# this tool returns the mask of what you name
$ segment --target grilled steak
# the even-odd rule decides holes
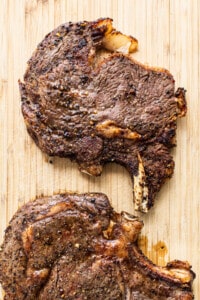
[[[173,77],[167,70],[147,67],[137,62],[127,54],[121,53],[119,51],[132,52],[137,49],[137,40],[122,34],[113,29],[111,19],[101,19],[95,22],[68,23],[60,26],[46,36],[38,46],[28,63],[28,67],[24,76],[24,83],[19,82],[22,102],[22,111],[29,133],[41,150],[51,156],[69,157],[78,163],[81,171],[94,175],[101,175],[103,164],[113,161],[126,167],[132,176],[135,202],[135,209],[145,212],[152,206],[156,194],[160,189],[165,180],[172,175],[174,167],[173,159],[169,152],[175,144],[177,118],[186,114],[185,89],[179,88],[175,93],[175,83]]]
[[[62,194],[35,200],[26,204],[15,214],[6,230],[4,241],[0,253],[0,280],[5,290],[5,300],[38,300],[43,299],[54,300],[58,299],[99,300],[135,299],[140,300],[156,299],[160,300],[165,299],[171,300],[176,299],[188,300],[193,298],[191,287],[194,275],[187,262],[175,261],[171,262],[164,268],[156,266],[145,257],[137,246],[137,239],[143,225],[138,219],[124,212],[118,214],[111,207],[107,198],[104,194]]]

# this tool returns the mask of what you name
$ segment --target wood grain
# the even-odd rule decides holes
[[[144,221],[144,228],[141,239],[141,245],[145,252],[153,261],[162,265],[171,260],[176,259],[187,260],[193,265],[193,269],[197,274],[194,284],[194,290],[196,298],[200,297],[200,280],[199,276],[200,262],[200,208],[199,204],[200,184],[200,140],[199,136],[200,128],[200,112],[199,107],[200,91],[199,87],[200,77],[200,2],[196,0],[70,0],[0,0],[0,42],[1,46],[0,57],[0,180],[1,187],[0,210],[0,238],[2,242],[4,230],[16,209],[24,203],[40,195],[47,195],[68,190],[81,192],[94,191],[107,193],[117,211],[124,210],[133,212],[131,181],[127,172],[121,167],[114,164],[107,165],[101,177],[97,178],[92,178],[79,173],[75,164],[66,159],[53,158],[51,164],[48,157],[41,153],[27,134],[20,109],[20,99],[18,87],[18,78],[22,79],[26,66],[26,62],[44,35],[60,24],[69,21],[92,20],[101,17],[110,17],[114,19],[114,24],[120,31],[135,36],[139,41],[139,51],[133,56],[144,63],[169,69],[176,79],[176,86],[184,86],[187,90],[188,112],[186,117],[178,122],[177,147],[173,152],[176,164],[174,176],[163,188],[158,196],[159,200],[149,214],[141,216]]]

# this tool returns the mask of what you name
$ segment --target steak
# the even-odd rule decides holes
[[[119,214],[114,211],[105,195],[100,193],[80,194],[65,194],[50,197],[40,198],[26,204],[18,210],[11,220],[7,229],[0,253],[0,280],[5,291],[4,300],[35,300],[46,299],[50,300],[63,299],[70,300],[74,299],[81,300],[85,299],[112,300],[122,299],[131,300],[142,300],[155,299],[160,300],[169,299],[185,300],[193,299],[191,285],[195,275],[192,271],[188,263],[176,260],[168,263],[166,267],[160,267],[155,265],[144,256],[137,245],[137,240],[143,224],[138,218],[124,212]]]
[[[167,178],[171,177],[174,169],[174,162],[169,150],[176,145],[175,139],[177,123],[177,118],[186,115],[185,89],[181,88],[175,89],[175,82],[173,77],[166,69],[153,68],[143,65],[132,58],[129,54],[137,49],[137,40],[132,37],[124,35],[113,28],[111,19],[101,19],[94,22],[67,23],[60,26],[47,35],[39,45],[28,62],[28,66],[24,78],[24,82],[19,82],[22,102],[22,111],[28,132],[42,151],[51,156],[69,157],[77,162],[81,171],[96,176],[101,174],[103,165],[108,162],[116,162],[126,167],[130,174],[133,182],[135,209],[146,213],[153,204],[156,195]]]

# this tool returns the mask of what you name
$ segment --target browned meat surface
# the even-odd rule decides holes
[[[4,300],[41,300],[46,299],[50,300],[73,299],[82,300],[86,299],[111,300],[125,299],[130,300],[146,300],[151,299],[162,300],[166,299],[189,300],[194,298],[191,288],[192,281],[195,276],[187,262],[175,261],[168,263],[166,267],[158,267],[148,260],[141,252],[137,245],[137,239],[143,225],[137,218],[125,213],[118,214],[112,209],[107,198],[104,194],[64,194],[38,199],[24,205],[13,217],[5,233],[5,237],[0,252],[0,279],[5,291]]]
[[[77,162],[81,171],[94,175],[100,175],[104,164],[111,161],[121,164],[127,168],[132,177],[135,202],[135,209],[145,212],[153,205],[154,198],[167,178],[171,177],[174,167],[173,159],[169,152],[175,144],[177,118],[182,116],[186,113],[185,92],[181,87],[175,93],[175,83],[173,77],[167,70],[147,67],[134,60],[127,54],[118,53],[121,51],[132,52],[137,49],[137,42],[134,38],[125,36],[113,29],[111,19],[102,19],[95,22],[68,23],[62,25],[47,35],[37,48],[28,63],[28,67],[24,76],[24,83],[20,82],[20,87],[22,103],[22,111],[29,133],[41,150],[51,156],[69,157]]]

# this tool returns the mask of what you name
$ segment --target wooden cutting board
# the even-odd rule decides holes
[[[158,196],[159,200],[147,215],[141,215],[144,225],[140,243],[145,254],[156,263],[163,265],[168,261],[175,259],[188,260],[192,265],[197,277],[194,283],[194,291],[197,300],[200,296],[199,260],[200,254],[200,208],[199,204],[200,186],[200,140],[199,136],[200,132],[200,91],[199,87],[200,79],[200,2],[196,0],[85,0],[15,0],[0,0],[0,7],[0,101],[0,180],[1,184],[0,213],[0,239],[3,240],[3,233],[10,219],[19,206],[31,199],[41,195],[47,195],[68,190],[82,192],[95,191],[107,193],[115,209],[119,211],[124,210],[134,213],[132,199],[131,179],[126,171],[122,167],[112,164],[106,166],[101,177],[97,178],[92,178],[82,174],[77,170],[76,164],[66,159],[53,158],[50,164],[48,157],[41,153],[27,134],[20,109],[20,99],[18,87],[18,79],[22,77],[26,67],[26,62],[37,45],[46,34],[58,25],[67,21],[95,20],[100,17],[110,17],[114,19],[114,26],[123,33],[130,34],[137,38],[139,42],[139,50],[134,57],[144,63],[169,69],[176,79],[176,87],[182,86],[187,89],[188,112],[186,117],[178,121],[177,146],[173,153],[176,164],[175,172],[173,178],[165,184]]]

